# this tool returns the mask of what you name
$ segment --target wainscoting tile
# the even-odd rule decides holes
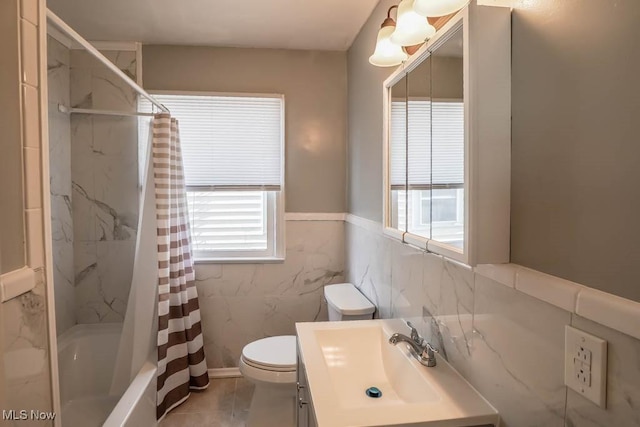
[[[564,383],[564,326],[570,322],[570,313],[504,286],[480,275],[476,275],[476,294],[474,320],[474,336],[470,369],[466,370],[465,376],[498,410],[505,425],[512,427],[562,426],[564,421],[564,410],[566,390]]]
[[[265,307],[264,332],[266,336],[287,335],[296,335],[295,326],[295,322],[307,322],[324,321],[328,320],[327,308],[323,298],[323,290],[320,289],[314,293],[298,296],[269,296],[265,297]]]
[[[4,372],[2,376],[6,381],[5,387],[8,391],[6,405],[3,409],[31,409],[43,411],[51,411],[51,389],[49,363],[46,306],[44,284],[41,280],[33,290],[2,304],[0,323],[5,344],[1,351],[3,363],[0,367]],[[13,427],[42,425],[51,425],[41,422],[35,422],[15,420],[6,421],[6,425]],[[24,362],[29,359],[29,363]]]
[[[196,279],[205,296],[299,296],[318,293],[326,284],[344,282],[344,225],[336,221],[286,221],[286,252],[285,261],[281,263],[257,264],[197,264],[196,269]]]
[[[347,279],[357,287],[376,307],[376,317],[385,318],[391,318],[391,240],[377,233],[372,233],[360,227],[348,223],[346,227],[347,241],[346,255],[349,268]]]
[[[25,147],[24,150],[24,167],[25,185],[24,189],[25,195],[25,208],[28,209],[42,208],[42,179],[40,155],[40,149]]]
[[[337,221],[286,221],[286,257],[284,263],[262,264],[196,264],[196,280],[200,303],[206,356],[208,368],[233,367],[237,365],[243,346],[255,340],[269,336],[295,333],[295,322],[327,320],[327,311],[323,296],[324,285],[344,282],[344,223]]]
[[[400,242],[390,240],[391,254],[392,307],[391,312],[392,317],[410,321],[416,328],[420,329],[423,317],[423,306],[426,304],[423,289],[423,252],[414,249]],[[420,330],[423,335],[425,331]]]
[[[38,63],[38,37],[37,26],[24,19],[21,22],[21,48],[22,82],[34,87],[38,87],[39,82]]]
[[[33,24],[38,25],[38,0],[21,0],[21,17],[27,20]]]
[[[423,308],[423,327],[428,327],[427,336],[437,347],[448,361],[461,372],[465,372],[471,353],[472,327],[472,318],[474,299],[474,287],[473,272],[467,267],[434,254],[425,254],[423,281],[423,289],[426,304]]]
[[[640,426],[640,341],[632,337],[581,317],[574,314],[572,320],[572,326],[608,341],[607,406],[604,410],[569,388],[567,397],[567,427],[581,427]]]
[[[524,293],[570,312],[574,312],[578,293],[583,287],[576,283],[534,270],[520,266],[517,271],[516,276],[516,289]]]
[[[38,89],[24,84],[22,88],[23,96],[23,146],[31,148],[40,148],[40,120],[39,93]]]
[[[29,267],[36,269],[44,266],[44,242],[43,219],[43,213],[42,209],[29,209],[25,211],[26,232],[27,254],[27,262]]]

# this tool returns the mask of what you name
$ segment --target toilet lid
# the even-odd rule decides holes
[[[242,355],[244,359],[252,364],[264,367],[268,369],[271,368],[279,370],[287,369],[296,370],[296,336],[276,336],[262,339],[253,342],[247,345],[243,348]]]

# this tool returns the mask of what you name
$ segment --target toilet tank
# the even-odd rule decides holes
[[[361,320],[372,319],[375,307],[353,284],[349,283],[328,285],[324,287],[324,295],[328,305],[329,321]]]

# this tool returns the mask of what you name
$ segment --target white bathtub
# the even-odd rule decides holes
[[[109,392],[123,324],[83,324],[74,326],[58,338],[59,374],[62,412],[61,416],[63,427],[98,427],[102,426],[115,427],[129,426],[144,427],[156,425],[155,412],[156,367],[151,363],[146,363],[122,396],[110,396]]]

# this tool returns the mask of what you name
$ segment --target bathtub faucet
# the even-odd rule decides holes
[[[389,343],[396,346],[398,343],[403,342],[407,344],[410,352],[422,365],[429,367],[436,367],[436,359],[435,355],[438,351],[429,343],[424,340],[410,322],[406,323],[411,329],[411,336],[409,337],[400,333],[394,333],[389,339]]]

